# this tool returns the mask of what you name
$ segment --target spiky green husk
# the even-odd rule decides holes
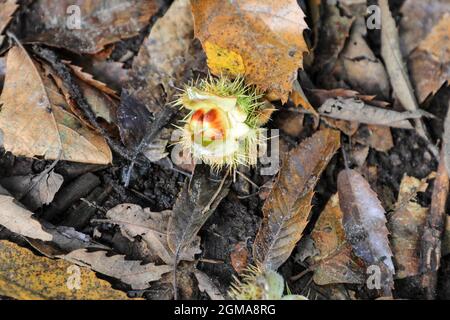
[[[239,165],[251,166],[256,165],[257,161],[258,146],[266,143],[261,132],[260,125],[262,124],[261,117],[265,105],[262,101],[263,96],[255,87],[246,85],[242,76],[232,80],[225,77],[214,78],[211,76],[194,82],[186,86],[174,104],[182,106],[192,110],[184,120],[186,124],[183,129],[183,135],[181,141],[184,147],[190,150],[194,158],[200,160],[218,170],[226,166],[233,170]],[[245,114],[245,124],[249,129],[246,134],[239,138],[239,143],[232,143],[228,144],[224,142],[222,146],[219,142],[211,147],[206,147],[202,144],[197,144],[193,139],[192,133],[188,125],[196,109],[192,107],[192,94],[189,94],[194,90],[202,94],[216,96],[220,99],[223,98],[235,98],[238,114]],[[234,130],[235,124],[231,116],[228,130]],[[209,152],[214,149],[217,152]],[[203,102],[202,106],[208,103]]]

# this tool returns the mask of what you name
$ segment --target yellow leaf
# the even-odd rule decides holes
[[[303,67],[303,54],[309,50],[303,36],[303,32],[307,27],[304,15],[296,0],[245,0],[233,1],[211,0],[191,0],[194,22],[195,35],[200,40],[207,55],[211,72],[219,75],[229,70],[236,71],[244,71],[247,82],[255,85],[263,91],[267,91],[268,96],[272,99],[280,99],[286,103],[293,82],[297,77],[297,70]]]
[[[95,273],[86,268],[79,267],[62,260],[54,260],[44,257],[34,255],[32,252],[13,243],[5,240],[0,240],[0,295],[11,297],[16,299],[35,300],[53,299],[64,300],[74,299],[79,300],[119,300],[128,299],[127,295],[120,291],[112,289],[109,283],[96,277]]]
[[[207,41],[205,44],[205,51],[208,58],[208,66],[213,74],[222,74],[236,76],[241,75],[245,73],[245,68],[242,57],[237,53],[231,50],[226,49]]]

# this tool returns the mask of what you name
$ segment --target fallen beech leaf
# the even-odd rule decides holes
[[[272,190],[265,202],[263,208],[264,218],[253,245],[253,255],[256,261],[265,269],[276,270],[287,260],[296,244],[300,239],[308,220],[311,207],[311,201],[314,194],[314,188],[323,171],[340,145],[340,135],[337,130],[325,129],[315,133],[312,137],[305,140],[298,147],[291,151],[285,159]]]
[[[190,247],[200,229],[217,207],[223,198],[228,194],[230,182],[228,179],[219,182],[211,180],[209,173],[211,169],[205,165],[197,165],[195,169],[194,174],[190,182],[186,182],[181,191],[173,208],[173,214],[170,219],[167,232],[169,247],[175,255],[175,266],[184,252]]]
[[[144,41],[137,56],[133,61],[130,84],[135,89],[132,95],[146,105],[152,112],[159,111],[159,108],[165,104],[162,101],[166,95],[171,97],[175,91],[175,86],[180,86],[184,81],[184,74],[188,68],[188,60],[191,59],[188,51],[193,38],[193,20],[189,0],[175,0],[162,18],[158,19],[154,26],[153,26],[149,35]],[[159,86],[163,84],[164,92]]]
[[[378,266],[381,273],[381,287],[384,295],[391,295],[391,291],[393,287],[393,276],[395,272],[392,260],[392,254],[389,244],[388,235],[389,233],[386,227],[386,222],[385,211],[380,202],[377,196],[363,176],[356,171],[349,169],[345,169],[339,173],[337,182],[340,204],[341,209],[343,213],[343,224],[347,240],[351,244],[356,255],[362,259],[369,266]]]
[[[105,2],[94,0],[61,0],[56,3],[51,0],[38,0],[33,3],[27,16],[27,28],[23,32],[25,36],[24,42],[41,42],[51,46],[62,47],[80,54],[84,53],[93,54],[103,50],[104,46],[118,41],[122,39],[135,36],[149,21],[151,16],[155,14],[159,8],[158,0],[112,0]],[[77,9],[70,6],[77,6],[79,11],[80,26],[67,27],[68,23],[74,24],[73,20],[77,18]],[[67,10],[72,7],[71,16]]]
[[[101,251],[89,252],[83,249],[73,251],[66,255],[60,257],[67,261],[74,263],[80,266],[91,268],[91,269],[108,276],[118,279],[127,284],[136,290],[142,290],[150,287],[149,283],[159,280],[162,275],[171,271],[173,267],[166,265],[156,265],[152,263],[146,264],[141,264],[141,261],[125,260],[125,256],[121,255],[108,256],[106,251]]]
[[[191,0],[195,24],[195,35],[201,41],[208,58],[208,65],[212,73],[217,75],[226,74],[234,76],[244,74],[248,82],[257,86],[262,90],[269,92],[269,97],[275,100],[280,99],[286,103],[293,82],[297,76],[297,70],[303,67],[303,55],[308,49],[302,33],[308,27],[304,20],[305,16],[295,0],[274,1],[270,0],[259,1],[251,0],[243,0],[231,2],[225,2],[218,0]]]
[[[428,114],[422,111],[408,112],[399,112],[391,110],[379,108],[367,104],[363,101],[354,99],[356,98],[345,99],[338,97],[338,98],[326,100],[318,110],[320,114],[332,118],[369,124],[387,126],[406,129],[414,129],[408,119],[419,119],[423,116]]]
[[[59,92],[54,83],[47,77],[43,76],[43,72],[40,68],[30,57],[25,50],[19,47],[14,47],[8,52],[7,63],[7,71],[4,89],[0,98],[0,104],[4,104],[0,110],[0,128],[3,132],[4,148],[15,155],[29,157],[42,156],[46,159],[55,159],[96,164],[109,164],[112,160],[112,154],[104,138],[82,125],[75,116],[68,112],[69,108],[64,98]]]
[[[397,269],[396,278],[401,279],[412,276],[417,276],[420,272],[420,240],[421,236],[428,212],[428,208],[423,207],[414,200],[418,192],[425,192],[427,188],[428,184],[425,179],[421,180],[405,175],[401,182],[395,213],[390,217],[388,227],[391,233],[391,242]]]
[[[413,83],[414,83],[419,102],[423,102],[430,94],[435,94],[446,81],[450,81],[450,13],[446,13],[426,37],[412,53],[409,58],[409,65]]]
[[[15,0],[1,0],[0,3],[0,47],[1,47],[3,43],[4,37],[2,34],[9,23],[13,15],[19,6],[16,2]]]
[[[173,211],[167,210],[160,212],[153,212],[147,208],[143,208],[134,204],[121,204],[107,211],[108,223],[112,223],[120,225],[121,229],[126,237],[133,238],[139,235],[146,243],[152,257],[151,256],[150,262],[160,258],[164,263],[169,265],[173,263],[174,259],[173,252],[169,249],[167,237],[167,227]],[[194,255],[201,253],[200,246],[200,238],[195,239],[189,247],[180,254],[179,260],[194,261]]]
[[[20,199],[25,206],[32,211],[42,207],[43,205],[51,203],[56,193],[61,186],[64,180],[62,176],[52,170],[49,172],[44,172],[43,174],[22,176],[18,176],[8,177],[0,179],[0,184],[8,190],[15,198]]]
[[[44,257],[36,256],[32,252],[13,243],[5,240],[0,240],[0,295],[7,296],[17,299],[28,300],[46,300],[51,299],[60,300],[64,299],[71,300],[109,300],[128,299],[126,294],[120,291],[112,289],[111,285],[107,282],[96,277],[95,273],[86,268],[79,268],[63,260],[54,260]]]
[[[321,213],[311,234],[314,243],[314,247],[320,252],[311,258],[312,263],[311,267],[314,271],[313,279],[316,284],[321,285],[340,283],[364,283],[365,277],[365,272],[364,263],[357,257],[353,254],[351,245],[346,240],[345,233],[342,222],[343,213],[340,208],[338,194],[334,194],[331,198]]]

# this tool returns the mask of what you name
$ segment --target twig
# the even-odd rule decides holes
[[[444,151],[442,151],[439,165],[432,195],[432,199],[428,217],[426,222],[421,240],[420,256],[421,258],[421,271],[422,275],[421,280],[422,286],[425,291],[425,295],[427,299],[434,300],[436,296],[437,281],[438,275],[438,270],[440,266],[441,252],[441,243],[445,228],[446,214],[446,202],[449,191],[449,176],[445,164]]]

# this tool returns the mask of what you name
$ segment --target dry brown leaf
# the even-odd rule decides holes
[[[175,256],[174,262],[176,265],[183,253],[190,248],[200,229],[217,207],[223,198],[229,193],[230,180],[215,181],[210,178],[210,168],[205,165],[197,165],[193,176],[190,182],[186,182],[181,191],[173,208],[173,214],[169,221],[167,233],[168,244]]]
[[[365,272],[364,263],[353,254],[351,245],[346,240],[345,233],[342,222],[343,213],[340,208],[338,194],[334,194],[328,202],[321,214],[310,236],[314,241],[315,248],[319,251],[318,255],[312,257],[312,267],[314,271],[314,282],[319,285],[325,285],[335,283],[364,283],[365,277]]]
[[[0,47],[1,47],[3,43],[4,37],[2,34],[6,28],[12,18],[12,17],[19,6],[20,5],[16,4],[16,0],[1,0],[0,3]]]
[[[25,206],[32,211],[42,207],[43,205],[51,203],[56,193],[61,186],[64,180],[62,176],[51,170],[51,171],[36,175],[16,176],[8,177],[0,179],[0,184],[10,192],[15,198],[20,199]]]
[[[86,268],[79,268],[63,260],[52,260],[48,258],[34,255],[32,252],[6,240],[0,240],[0,295],[11,297],[16,299],[27,300],[45,300],[54,299],[60,300],[64,299],[71,300],[109,300],[128,299],[126,294],[120,291],[112,289],[111,285],[107,282],[96,277],[95,273]]]
[[[428,212],[428,208],[423,207],[414,200],[418,192],[425,192],[428,185],[426,179],[422,180],[405,175],[401,182],[395,213],[390,217],[388,226],[391,233],[391,242],[397,269],[396,278],[401,279],[412,276],[417,276],[420,272],[420,259],[419,255],[420,247],[420,240],[421,236]]]
[[[353,98],[346,98],[337,97],[325,101],[318,110],[321,115],[337,119],[362,123],[383,126],[387,126],[406,129],[414,129],[408,119],[420,119],[425,113],[421,111],[415,111],[397,112],[397,111],[380,108],[367,104],[361,100]]]
[[[430,32],[432,29],[445,13],[450,12],[450,0],[405,0],[401,8],[402,18],[400,22],[400,38],[402,50],[405,58],[413,51]]]
[[[111,89],[104,83],[100,81],[95,79],[94,76],[84,71],[82,67],[73,64],[69,61],[64,61],[71,69],[76,76],[88,84],[98,89],[103,92],[116,98],[118,98],[116,91],[115,91]]]
[[[57,2],[50,0],[36,0],[30,8],[27,18],[27,28],[22,32],[25,36],[24,41],[41,42],[51,46],[62,47],[78,53],[84,53],[93,54],[103,50],[104,46],[118,41],[122,39],[135,36],[148,23],[150,19],[159,9],[159,2],[154,0],[110,0],[106,2],[94,0],[61,0]],[[78,6],[81,23],[80,28],[67,26],[77,17],[76,11],[66,12],[70,6]]]
[[[375,55],[367,43],[366,38],[367,34],[366,21],[361,17],[356,19],[353,25],[351,33],[346,45],[340,54],[338,63],[334,72],[342,80],[349,84],[351,88],[366,94],[377,95],[384,98],[388,98],[390,87],[388,76],[383,64]]]
[[[450,13],[446,13],[426,37],[412,53],[409,58],[409,66],[413,83],[415,87],[419,102],[423,102],[430,94],[435,94],[446,81],[450,83]]]
[[[148,208],[143,208],[134,204],[121,204],[107,211],[108,223],[112,223],[120,225],[123,234],[127,237],[132,239],[139,235],[146,243],[151,254],[150,261],[155,261],[160,258],[164,263],[169,265],[173,263],[174,259],[173,253],[169,248],[167,238],[167,228],[169,220],[172,215],[172,211],[168,210],[160,212],[153,212]],[[201,253],[200,246],[200,240],[198,236],[185,251],[181,252],[179,260],[194,261],[194,255]]]
[[[187,54],[193,38],[193,22],[189,0],[175,0],[162,18],[159,19],[152,28],[150,34],[144,41],[137,56],[133,61],[131,77],[131,84],[135,92],[131,92],[135,98],[139,99],[143,103],[152,111],[158,111],[164,104],[163,100],[165,95],[173,95],[176,85],[181,86],[184,78],[184,74],[187,70],[187,61],[192,58]],[[163,85],[165,93],[161,90],[160,85]]]
[[[253,249],[253,255],[256,261],[266,269],[276,270],[287,260],[296,244],[300,240],[303,231],[308,221],[311,207],[311,201],[314,194],[314,188],[323,171],[340,145],[340,135],[337,130],[325,129],[315,133],[312,137],[305,140],[298,147],[291,151],[285,159],[273,188],[263,206],[264,219],[256,237]]]
[[[233,2],[217,0],[192,0],[192,7],[195,23],[195,35],[201,41],[208,58],[208,65],[212,73],[217,75],[228,74],[235,76],[239,74],[244,74],[248,82],[254,84],[264,91],[268,91],[270,99],[280,99],[286,103],[293,82],[297,77],[297,70],[303,67],[303,54],[309,50],[303,36],[303,32],[307,27],[304,14],[295,0],[266,0],[262,1],[252,0],[242,0]]]
[[[156,265],[152,263],[146,264],[141,264],[141,261],[125,260],[125,256],[119,255],[108,256],[106,251],[101,251],[89,252],[84,249],[80,249],[70,252],[69,254],[59,257],[65,260],[81,266],[90,268],[95,271],[120,280],[129,285],[136,290],[142,290],[150,287],[150,283],[159,280],[162,275],[171,271],[173,267],[166,265]]]
[[[64,98],[59,92],[55,84],[47,77],[43,73],[39,65],[32,60],[25,50],[20,47],[14,47],[8,52],[7,63],[7,71],[4,89],[0,98],[1,109],[0,114],[0,128],[3,133],[3,140],[4,148],[16,155],[29,157],[42,156],[46,159],[55,159],[96,164],[109,164],[112,160],[112,154],[104,138],[82,125],[75,116],[68,112],[69,108]]]
[[[389,246],[388,234],[389,234],[386,223],[385,211],[380,202],[377,196],[363,176],[356,171],[349,169],[345,169],[339,173],[337,182],[340,204],[341,209],[343,213],[343,222],[344,228],[348,242],[352,245],[355,254],[365,262],[367,266],[378,266],[381,277],[381,288],[384,295],[390,295],[393,288],[393,276],[395,272],[392,260],[392,252]]]
[[[0,195],[0,224],[10,230],[23,236],[44,241],[51,241],[54,237],[43,228],[39,221],[38,221],[32,217],[33,213],[27,210],[15,202],[13,197],[6,195]]]

